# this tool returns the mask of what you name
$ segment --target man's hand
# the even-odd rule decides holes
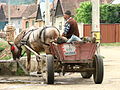
[[[62,36],[66,37],[66,34],[63,33]]]

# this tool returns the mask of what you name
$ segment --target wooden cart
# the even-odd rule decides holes
[[[46,66],[46,82],[49,84],[54,84],[54,72],[63,73],[63,75],[67,72],[80,72],[82,77],[85,78],[89,78],[93,75],[94,82],[97,84],[101,84],[103,80],[104,67],[103,66],[103,61],[100,55],[96,52],[98,47],[97,48],[97,43],[87,42],[73,42],[75,43],[70,43],[58,44],[52,43],[50,46],[51,51],[51,55],[47,55]]]

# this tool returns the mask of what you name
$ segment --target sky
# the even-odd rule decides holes
[[[41,0],[40,6],[41,10],[41,13],[43,17],[43,13],[45,10],[45,2],[44,1],[46,0]],[[51,3],[53,0],[50,0]]]
[[[114,4],[120,4],[120,0],[115,0],[111,3]]]
[[[40,0],[41,2],[45,2],[45,0]],[[49,0],[51,2],[54,0]]]

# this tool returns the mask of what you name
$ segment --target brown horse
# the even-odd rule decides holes
[[[14,43],[14,44],[9,43],[11,46],[11,50],[13,57],[14,60],[19,59],[21,56],[22,50],[21,45],[22,47],[21,43],[22,41],[22,44],[28,45],[29,47],[39,54],[39,52],[43,51],[44,50],[46,54],[49,54],[50,53],[49,46],[50,42],[55,41],[60,35],[59,30],[54,27],[50,26],[52,27],[46,27],[42,29],[38,28],[35,28],[27,31],[23,31],[15,38]],[[31,51],[26,48],[27,58],[27,70],[30,71],[31,63]],[[39,67],[39,62],[38,64],[38,69]],[[40,61],[38,60],[37,60],[38,62]]]

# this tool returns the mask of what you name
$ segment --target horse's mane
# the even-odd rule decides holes
[[[24,31],[21,31],[19,35],[15,38],[14,43],[16,45],[20,44],[21,39],[22,39],[26,32],[26,30],[22,30]]]

